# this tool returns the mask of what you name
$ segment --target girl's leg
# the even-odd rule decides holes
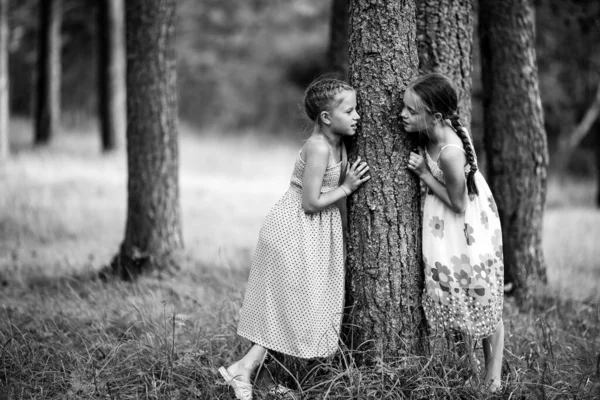
[[[504,327],[502,319],[498,324],[495,332],[489,337],[482,340],[486,369],[486,373],[484,381],[488,389],[493,392],[499,388],[501,383],[501,371],[504,347]]]
[[[227,369],[228,373],[237,380],[247,383],[250,383],[251,374],[260,366],[263,361],[266,354],[266,349],[260,345],[254,344],[244,357],[231,365]]]

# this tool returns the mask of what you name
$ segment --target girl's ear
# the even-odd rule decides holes
[[[329,113],[326,111],[322,111],[319,115],[319,117],[321,120],[325,125],[329,125],[331,123]]]
[[[442,114],[438,112],[434,114],[433,117],[435,123],[441,122],[443,119]]]

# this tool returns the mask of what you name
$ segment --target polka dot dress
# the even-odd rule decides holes
[[[335,204],[325,208],[318,213],[306,214],[301,205],[302,179],[305,165],[299,152],[294,168],[289,189],[269,213],[262,225],[252,264],[238,327],[239,335],[268,349],[301,358],[327,357],[337,351],[344,296],[344,265],[343,236],[340,212]],[[341,169],[341,163],[328,167],[324,176],[321,193],[333,190],[338,186]]]
[[[459,215],[445,205],[433,192],[426,195],[423,208],[423,252],[425,268],[425,289],[423,299],[424,310],[429,323],[433,330],[456,330],[468,334],[475,340],[490,336],[495,330],[502,316],[504,268],[502,250],[502,236],[498,210],[488,185],[479,171],[474,176],[479,195],[470,200],[464,213]],[[427,166],[438,181],[445,183],[444,174],[438,166],[424,150]],[[465,166],[465,174],[471,167]]]

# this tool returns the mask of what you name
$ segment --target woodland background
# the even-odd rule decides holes
[[[105,266],[115,254],[122,239],[126,210],[125,138],[119,138],[117,151],[101,153],[97,119],[97,49],[96,2],[91,0],[63,0],[62,126],[48,147],[34,147],[31,117],[34,106],[38,0],[10,1],[10,158],[0,164],[0,375],[0,398],[231,398],[232,394],[215,383],[214,369],[238,356],[247,346],[234,334],[250,260],[262,219],[287,186],[296,150],[309,131],[300,105],[304,86],[326,68],[331,3],[317,0],[182,0],[178,1],[177,40],[181,168],[181,196],[186,262],[173,279],[143,278],[135,282],[104,283],[82,277]],[[595,1],[538,0],[536,4],[536,42],[540,89],[550,152],[548,199],[544,222],[544,251],[548,266],[548,285],[538,288],[529,311],[519,310],[508,297],[505,310],[506,338],[505,387],[497,398],[597,398],[600,394],[600,298],[596,287],[600,274],[600,213],[597,208],[600,155],[600,121],[595,122],[564,168],[553,163],[560,136],[570,134],[593,102],[600,79],[600,4]],[[465,387],[450,353],[436,359],[417,359],[402,365],[382,365],[369,370],[346,364],[344,356],[323,367],[331,374],[304,384],[307,398],[320,398],[324,392],[334,398],[427,398],[478,398],[479,394]],[[472,133],[482,159],[481,88],[477,37],[475,28]]]

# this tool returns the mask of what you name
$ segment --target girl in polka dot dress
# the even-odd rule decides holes
[[[404,93],[404,106],[401,114],[406,132],[418,132],[425,146],[410,154],[408,168],[420,178],[427,188],[423,209],[423,254],[426,284],[423,299],[423,304],[428,321],[433,329],[456,330],[464,333],[474,340],[482,339],[486,367],[485,384],[489,391],[496,391],[500,387],[504,329],[502,319],[503,297],[503,270],[502,237],[498,210],[488,185],[477,168],[475,152],[466,129],[460,124],[457,112],[457,94],[451,82],[442,74],[428,74],[412,82]]]
[[[360,118],[356,110],[356,97],[354,89],[343,81],[329,78],[321,78],[310,84],[305,93],[304,104],[307,115],[315,123],[312,133],[298,153],[288,190],[267,216],[261,228],[238,325],[238,334],[252,342],[253,346],[243,358],[228,367],[219,368],[222,378],[233,388],[238,399],[252,399],[251,376],[264,359],[269,350],[304,359],[330,356],[337,350],[344,298],[344,234],[347,197],[369,178],[367,165],[359,159],[351,165],[347,165],[343,137],[354,135]]]

